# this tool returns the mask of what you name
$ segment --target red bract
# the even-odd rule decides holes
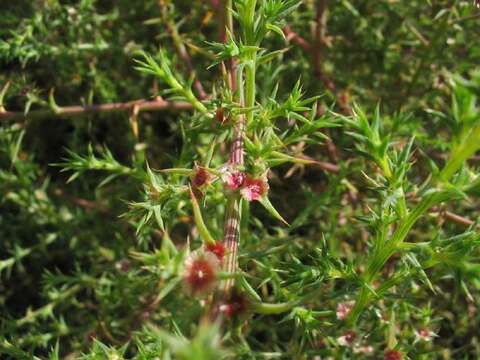
[[[203,253],[193,253],[185,260],[185,270],[184,281],[190,291],[195,294],[204,293],[211,291],[215,284],[219,267],[219,262],[217,258],[213,253],[209,252]]]
[[[207,251],[208,251],[214,254],[218,259],[221,263],[223,260],[223,259],[225,252],[225,247],[223,243],[217,241],[217,242],[211,244],[207,244],[206,247]]]
[[[402,360],[402,355],[399,351],[393,350],[386,350],[384,354],[384,360]]]
[[[205,185],[207,185],[210,179],[210,175],[206,169],[202,167],[196,167],[196,170],[191,179],[193,187],[194,188],[199,188]]]
[[[247,177],[244,182],[242,189],[240,190],[242,197],[248,201],[252,201],[261,199],[261,198],[268,190],[268,186],[267,182],[263,179],[254,179]]]
[[[216,116],[217,121],[223,124],[225,120],[224,115],[224,108],[220,107],[221,108],[217,108],[215,116]]]
[[[226,184],[230,190],[235,190],[241,187],[244,183],[246,179],[246,177],[245,173],[238,171],[232,171],[234,172],[227,173],[225,176],[225,180]]]

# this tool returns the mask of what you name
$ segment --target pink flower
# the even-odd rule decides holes
[[[355,304],[355,301],[347,301],[349,302],[339,303],[337,306],[336,313],[337,319],[341,320],[345,320],[348,316],[352,310]]]
[[[344,334],[344,335],[337,338],[337,343],[341,346],[351,346],[356,338],[357,334],[353,331],[349,331]]]
[[[223,243],[218,241],[216,242],[211,244],[207,244],[206,247],[207,251],[208,251],[214,254],[220,262],[223,262],[223,260],[225,253],[225,247]]]
[[[357,354],[362,354],[369,355],[373,354],[374,350],[374,349],[372,346],[368,345],[358,345],[360,346],[356,346],[353,348],[353,352]]]
[[[417,340],[426,341],[431,341],[434,336],[436,336],[436,334],[426,328],[423,328],[416,331],[415,334]]]
[[[267,182],[263,179],[254,179],[247,177],[244,182],[242,187],[240,191],[242,197],[248,201],[253,201],[261,199],[263,195],[267,192],[269,187]]]
[[[217,279],[217,275],[220,267],[220,263],[216,255],[211,252],[200,252],[196,251],[188,256],[185,262],[185,266],[184,281],[189,291],[194,294],[202,294],[211,291],[214,287]]]
[[[246,174],[242,172],[238,171],[233,171],[231,172],[227,172],[224,178],[224,180],[230,190],[236,190],[241,187],[244,183],[246,179]]]

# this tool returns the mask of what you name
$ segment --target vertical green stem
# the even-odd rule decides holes
[[[256,90],[255,82],[256,72],[256,53],[252,51],[251,57],[245,69],[245,106],[249,109],[246,115],[247,119],[247,125],[253,121],[253,109],[252,109],[255,104]]]

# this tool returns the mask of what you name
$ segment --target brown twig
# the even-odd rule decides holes
[[[458,215],[449,211],[445,211],[444,214],[445,219],[467,227],[472,225],[476,223],[475,222],[469,218]]]
[[[317,3],[314,34],[313,45],[294,31],[288,26],[282,28],[287,39],[288,40],[300,46],[305,51],[311,54],[314,71],[315,76],[321,81],[325,88],[331,92],[335,96],[338,106],[343,113],[348,114],[353,113],[344,93],[338,90],[333,79],[323,71],[323,55],[322,50],[325,43],[326,25],[326,20],[327,0],[318,0]]]
[[[106,113],[129,112],[137,106],[138,112],[172,110],[172,111],[185,110],[190,110],[193,108],[191,104],[186,102],[178,101],[172,102],[159,98],[153,100],[146,100],[144,99],[125,102],[100,104],[96,105],[83,105],[59,107],[55,109],[50,109],[36,110],[26,113],[19,111],[4,111],[0,112],[0,121],[6,121],[10,120],[15,121],[29,119],[35,119],[53,117],[67,118],[96,113]]]
[[[292,30],[290,26],[286,25],[283,29],[283,31],[287,40],[288,41],[298,45],[302,48],[307,52],[311,52],[311,47],[308,41],[306,40],[297,33]]]

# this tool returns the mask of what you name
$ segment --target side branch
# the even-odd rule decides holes
[[[157,97],[155,100],[147,100],[143,99],[126,102],[110,103],[94,105],[83,105],[59,107],[52,109],[36,110],[26,113],[19,111],[0,111],[0,121],[13,121],[54,117],[67,118],[96,113],[105,113],[130,112],[135,108],[138,112],[149,111],[158,111],[169,110],[173,111],[190,110],[193,108],[191,104],[186,102],[180,101],[171,102]]]

